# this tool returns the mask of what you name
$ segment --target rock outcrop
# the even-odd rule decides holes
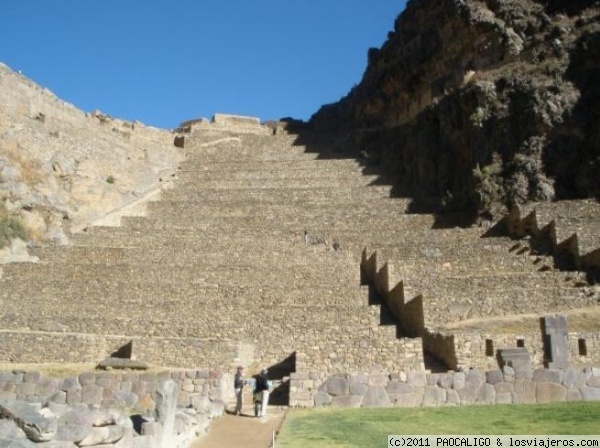
[[[492,210],[499,204],[510,206],[524,202],[600,196],[598,177],[600,173],[600,116],[595,108],[599,102],[600,60],[600,7],[598,1],[544,2],[529,0],[411,0],[381,48],[368,50],[368,65],[361,82],[337,103],[325,106],[312,117],[311,123],[315,129],[353,135],[351,145],[383,172],[397,174],[399,183],[411,185],[416,196],[435,196],[447,208],[470,208],[482,212]]]
[[[157,190],[169,180],[170,173],[183,157],[182,151],[173,145],[174,135],[169,131],[152,128],[139,123],[115,119],[98,111],[86,113],[59,99],[49,91],[38,86],[23,76],[0,63],[0,246],[10,246],[11,237],[19,237],[25,240],[56,240],[64,243],[66,231],[79,229],[111,212],[137,202]],[[23,255],[16,247],[4,249],[4,258],[14,260]]]

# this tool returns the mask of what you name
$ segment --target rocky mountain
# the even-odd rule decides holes
[[[483,213],[524,202],[600,196],[600,25],[600,1],[470,0],[411,0],[396,22],[382,48],[369,50],[367,68],[360,83],[337,103],[322,107],[311,119],[312,128],[344,136],[339,145],[361,152],[379,172],[393,175],[417,197],[436,197],[440,206],[451,209],[469,209]]]
[[[48,90],[40,87],[24,76],[0,63],[0,250],[0,259],[8,260],[17,258],[25,253],[17,239],[10,243],[13,236],[19,236],[25,241],[48,240],[65,241],[68,230],[77,230],[113,212],[132,207],[159,191],[183,157],[182,150],[173,145],[174,135],[169,131],[149,127],[137,122],[131,122],[115,119],[98,111],[86,113],[59,99]]]

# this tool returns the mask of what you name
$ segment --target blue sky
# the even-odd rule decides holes
[[[201,117],[209,118],[217,112],[253,115],[265,120],[290,116],[307,120],[323,104],[335,102],[359,82],[366,67],[368,47],[381,47],[396,18],[406,5],[402,0],[264,0],[253,1],[231,0],[3,0],[0,5],[0,61],[54,92],[59,97],[86,111],[97,109],[119,118],[141,121],[149,125],[166,128],[176,127],[181,121]]]

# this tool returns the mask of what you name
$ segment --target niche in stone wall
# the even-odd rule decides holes
[[[491,339],[486,339],[485,342],[485,355],[488,357],[493,357],[494,355],[494,347],[493,340]]]
[[[586,340],[582,338],[579,338],[578,341],[578,351],[580,356],[588,356],[588,354]]]
[[[517,346],[518,348],[522,348],[525,347],[525,340],[522,338],[517,338]]]

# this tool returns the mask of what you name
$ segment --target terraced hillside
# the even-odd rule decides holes
[[[200,129],[185,137],[186,160],[178,170],[173,189],[163,190],[161,200],[148,204],[146,217],[123,218],[121,228],[93,227],[72,236],[70,247],[39,247],[34,251],[40,262],[4,265],[0,281],[0,360],[10,362],[97,362],[132,341],[133,356],[148,363],[166,366],[231,368],[238,364],[280,367],[284,372],[319,372],[323,375],[361,371],[401,372],[430,368],[487,367],[497,365],[489,340],[495,348],[523,345],[529,349],[537,365],[545,362],[542,335],[530,323],[547,313],[595,313],[598,308],[598,292],[583,272],[559,270],[551,255],[532,254],[532,248],[521,249],[534,238],[518,241],[484,227],[458,227],[462,217],[406,213],[411,199],[391,197],[390,190],[381,179],[365,174],[358,161],[308,152],[295,135],[215,132]],[[598,327],[574,320],[569,338],[573,363],[599,362]],[[597,217],[598,205],[590,202],[584,208]],[[529,318],[524,330],[510,326]],[[586,339],[586,353],[578,351],[580,339]]]

